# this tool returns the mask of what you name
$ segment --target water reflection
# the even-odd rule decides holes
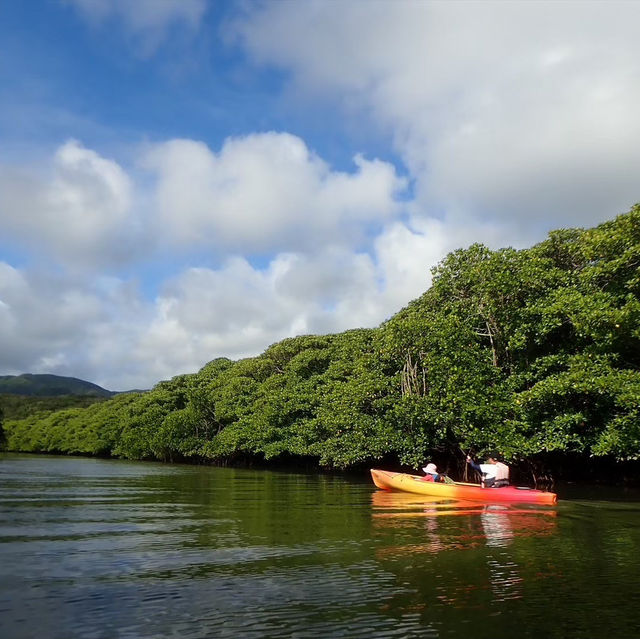
[[[515,538],[546,535],[552,534],[556,526],[557,510],[535,507],[489,504],[460,500],[452,500],[383,491],[377,491],[372,494],[372,515],[375,526],[379,528],[404,528],[413,520],[422,520],[425,534],[422,543],[405,546],[387,547],[381,551],[386,554],[403,553],[434,553],[450,550],[475,548],[479,546],[502,548],[509,546]],[[455,526],[445,520],[452,518],[458,518]]]
[[[402,542],[406,539],[409,543],[391,543],[389,539],[378,551],[378,558],[383,561],[406,561],[407,557],[413,557],[416,562],[419,556],[441,558],[450,566],[453,561],[473,567],[466,579],[459,579],[467,570],[459,571],[454,579],[450,577],[435,584],[430,595],[422,583],[416,586],[422,597],[436,605],[459,609],[471,606],[489,596],[492,605],[523,598],[524,580],[520,556],[513,545],[518,541],[552,535],[557,529],[557,510],[538,506],[491,504],[459,500],[451,500],[383,491],[372,493],[372,516],[374,528],[380,535],[391,535],[393,539]]]
[[[378,560],[393,568],[411,562],[411,580],[417,601],[432,601],[424,613],[432,615],[436,604],[445,616],[447,611],[484,610],[524,599],[527,588],[533,583],[528,560],[522,550],[530,541],[555,534],[558,524],[557,509],[530,505],[487,504],[469,501],[449,500],[382,491],[377,491],[371,495],[373,530],[385,540],[377,551]],[[429,573],[438,576],[432,583],[424,583],[422,575]],[[405,572],[401,575],[405,580],[409,575]],[[405,604],[399,603],[399,608],[403,610]]]

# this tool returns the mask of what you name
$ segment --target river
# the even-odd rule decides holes
[[[636,494],[617,491],[606,498],[585,488],[562,495],[556,507],[477,505],[431,501],[420,497],[377,491],[367,478],[45,456],[0,455],[0,636],[4,639],[73,639],[257,637],[325,638],[420,637],[518,638],[640,637],[640,503]]]

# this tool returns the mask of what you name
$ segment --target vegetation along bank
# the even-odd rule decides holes
[[[592,229],[557,230],[532,248],[491,250],[478,244],[450,253],[433,271],[433,286],[378,328],[350,330],[339,334],[295,337],[276,343],[259,356],[235,361],[214,359],[197,372],[160,382],[150,391],[117,395],[86,406],[34,410],[5,416],[3,427],[7,450],[109,456],[137,459],[231,463],[282,463],[296,459],[314,466],[343,469],[383,463],[417,469],[429,458],[451,472],[461,471],[466,453],[498,452],[520,472],[535,479],[545,472],[578,474],[588,467],[638,473],[640,452],[640,205],[628,213]]]

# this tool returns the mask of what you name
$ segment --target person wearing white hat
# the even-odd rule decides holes
[[[425,476],[421,478],[425,481],[444,482],[444,477],[438,473],[437,466],[433,463],[429,463],[422,469],[425,473]]]

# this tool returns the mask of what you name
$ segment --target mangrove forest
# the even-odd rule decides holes
[[[47,409],[44,404],[3,417],[4,443],[6,450],[119,457],[130,459],[234,464],[301,463],[314,467],[345,469],[380,463],[417,469],[431,458],[451,472],[462,469],[465,455],[495,452],[535,479],[543,473],[595,464],[602,468],[636,468],[640,455],[640,205],[629,212],[594,228],[556,230],[532,248],[491,250],[480,243],[452,252],[432,270],[432,284],[424,294],[376,328],[350,330],[337,334],[296,336],[274,344],[257,356],[240,360],[214,359],[197,372],[160,382],[150,391],[121,394],[86,405]]]

